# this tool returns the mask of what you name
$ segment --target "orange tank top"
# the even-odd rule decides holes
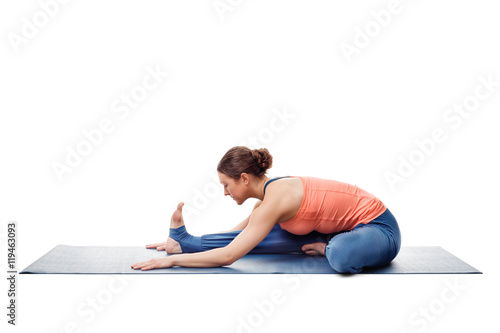
[[[373,195],[353,185],[333,180],[323,179],[311,177],[304,177],[292,176],[290,177],[302,179],[304,192],[302,202],[298,212],[293,218],[287,221],[280,223],[281,228],[293,234],[302,235],[315,231],[322,233],[327,234],[351,230],[359,224],[366,224],[380,215],[386,210],[385,205],[377,198]]]

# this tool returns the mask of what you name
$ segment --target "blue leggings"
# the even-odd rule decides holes
[[[383,266],[388,264],[398,255],[401,245],[401,234],[396,219],[387,208],[385,212],[373,220],[366,224],[359,224],[353,229],[349,231],[339,233],[332,238],[327,245],[325,250],[325,254],[331,266],[340,273],[359,273],[365,268],[369,268]]]
[[[359,273],[365,268],[382,266],[391,262],[399,252],[401,244],[401,236],[397,222],[388,208],[383,214],[366,224],[360,224],[352,230],[328,235],[315,232],[305,235],[295,235],[283,230],[277,223],[263,241],[256,246],[250,253],[254,254],[261,253],[303,253],[301,248],[305,244],[320,242],[327,243],[325,255],[333,269],[340,273]],[[208,234],[200,236],[192,236],[186,231],[185,226],[176,229],[170,228],[170,237],[179,242],[183,253],[205,251],[226,246],[239,234],[241,230],[215,234]]]

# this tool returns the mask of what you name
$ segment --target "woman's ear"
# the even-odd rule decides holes
[[[244,185],[249,185],[250,181],[250,175],[247,173],[242,173],[240,176],[240,180],[242,181]]]

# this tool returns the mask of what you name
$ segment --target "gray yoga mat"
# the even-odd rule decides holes
[[[338,273],[331,268],[325,256],[311,256],[303,254],[250,254],[245,256],[229,266],[213,268],[191,268],[177,267],[145,271],[133,270],[130,266],[135,263],[166,256],[165,252],[148,249],[140,247],[84,246],[76,246],[58,245],[39,259],[20,272],[21,274],[32,273],[57,274],[173,274],[177,273],[242,274],[262,274],[285,273],[318,274],[333,274]],[[440,247],[402,247],[400,252],[392,263],[383,267],[363,270],[363,274],[435,274],[482,273]]]

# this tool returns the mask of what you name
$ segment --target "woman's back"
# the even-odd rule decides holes
[[[295,234],[301,235],[309,233],[314,230],[323,233],[333,233],[352,229],[360,223],[367,223],[383,213],[386,209],[385,205],[373,195],[353,185],[333,180],[310,177],[291,176],[290,178],[276,180],[268,184],[268,191],[279,193],[286,196],[284,215],[276,222],[280,223],[281,228]]]

